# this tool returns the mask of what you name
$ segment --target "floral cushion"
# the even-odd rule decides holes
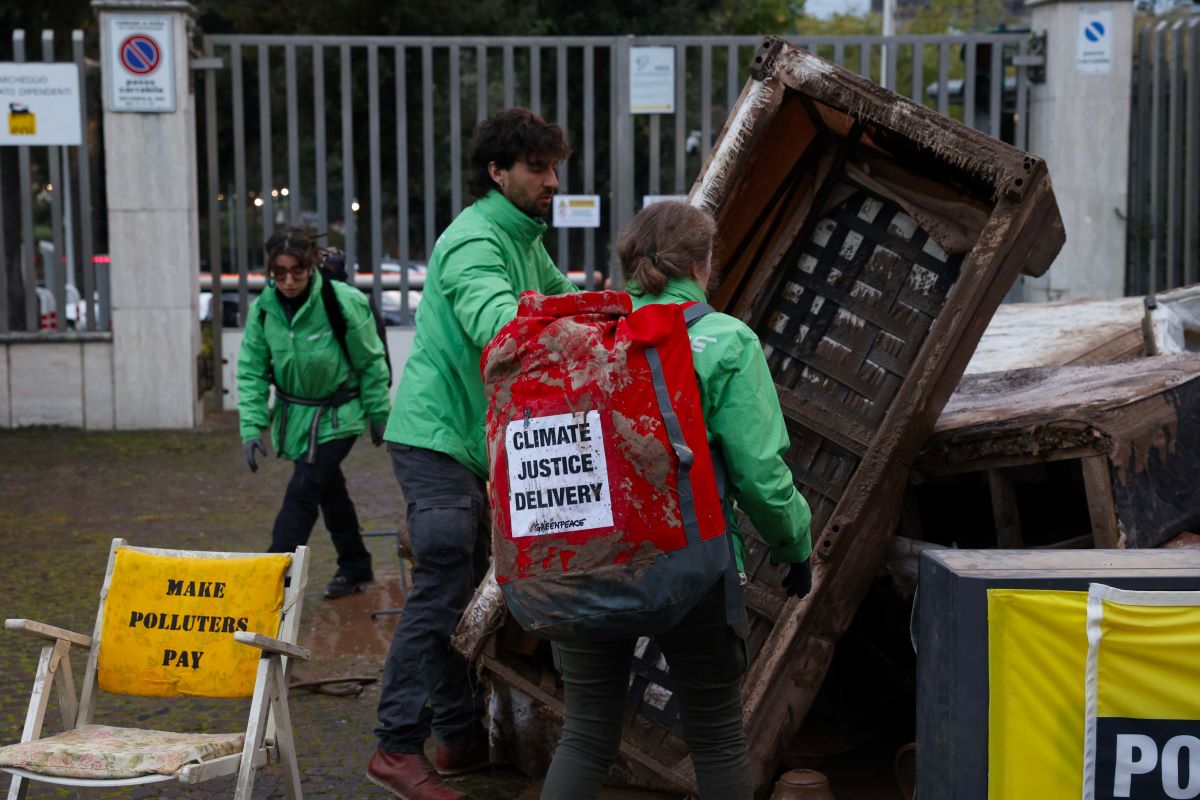
[[[195,763],[242,751],[244,734],[192,734],[92,725],[86,726],[31,742],[0,747],[0,767],[15,767],[39,774],[86,779],[120,779],[152,774],[172,775],[188,763]]]

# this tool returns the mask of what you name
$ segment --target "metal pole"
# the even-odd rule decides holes
[[[49,182],[53,188],[49,193],[51,205],[51,236],[54,247],[54,257],[51,262],[43,265],[45,281],[54,298],[56,312],[55,323],[55,330],[61,332],[66,330],[66,295],[63,265],[64,246],[63,239],[63,216],[61,164],[62,146],[52,146],[47,149],[49,168]],[[52,63],[54,58],[54,34],[52,30],[42,30],[42,59],[44,63]]]
[[[881,84],[886,88],[890,89],[894,88],[895,74],[890,62],[890,57],[894,45],[885,42],[881,48]],[[895,35],[895,0],[883,0],[882,7],[882,33],[884,37],[891,37]]]
[[[83,125],[83,135],[78,153],[78,207],[79,245],[76,250],[82,275],[82,290],[86,319],[86,330],[98,330],[100,312],[97,303],[103,304],[106,310],[111,299],[105,294],[99,294],[95,275],[92,211],[90,143],[87,125]],[[83,31],[75,29],[72,33],[72,47],[73,59],[78,69],[80,93],[80,118],[85,124],[87,119],[87,79]]]
[[[610,254],[615,254],[615,244],[620,231],[633,217],[634,191],[634,139],[633,120],[629,105],[630,52],[632,37],[617,37],[614,43],[612,72],[614,80],[612,89],[614,129],[614,170],[611,229],[610,236],[612,247]],[[610,278],[614,289],[623,288],[623,281],[619,270],[611,270]]]
[[[22,236],[21,259],[21,270],[24,289],[25,311],[25,331],[36,331],[39,327],[39,313],[37,293],[37,282],[34,267],[34,254],[33,217],[31,187],[31,166],[29,146],[18,146],[18,187],[21,210],[21,232]],[[19,63],[26,60],[24,30],[13,30],[13,60]]]

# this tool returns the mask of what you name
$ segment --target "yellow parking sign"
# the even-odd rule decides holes
[[[9,103],[8,126],[10,135],[17,136],[35,136],[37,130],[35,114],[22,103]]]

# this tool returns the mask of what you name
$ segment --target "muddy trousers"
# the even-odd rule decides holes
[[[388,446],[395,474],[405,498],[407,528],[416,565],[413,571],[412,588],[401,613],[385,666],[376,733],[381,750],[399,753],[419,753],[432,730],[443,745],[462,746],[485,737],[481,721],[486,707],[484,690],[475,679],[467,662],[449,644],[464,610],[488,568],[490,549],[490,531],[483,479],[451,457],[432,450],[393,444]]]
[[[349,495],[341,465],[356,441],[354,436],[322,443],[317,446],[314,462],[309,464],[303,456],[294,462],[294,471],[286,489],[282,507],[275,520],[269,552],[277,553],[292,552],[298,546],[307,544],[320,512],[323,517],[337,553],[338,572],[354,579],[369,579],[373,576],[371,556],[364,544],[355,507]]]
[[[694,766],[701,800],[749,800],[753,798],[746,740],[742,725],[741,680],[748,663],[744,641],[726,621],[724,594],[718,585],[671,631],[654,637],[669,665],[684,735]],[[590,800],[597,797],[619,746],[635,639],[604,642],[554,642],[555,656],[564,681],[566,706],[564,727],[541,794],[542,800]]]

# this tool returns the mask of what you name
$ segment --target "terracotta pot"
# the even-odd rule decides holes
[[[800,769],[787,772],[777,781],[769,800],[834,800],[827,778],[821,773],[815,770]]]

